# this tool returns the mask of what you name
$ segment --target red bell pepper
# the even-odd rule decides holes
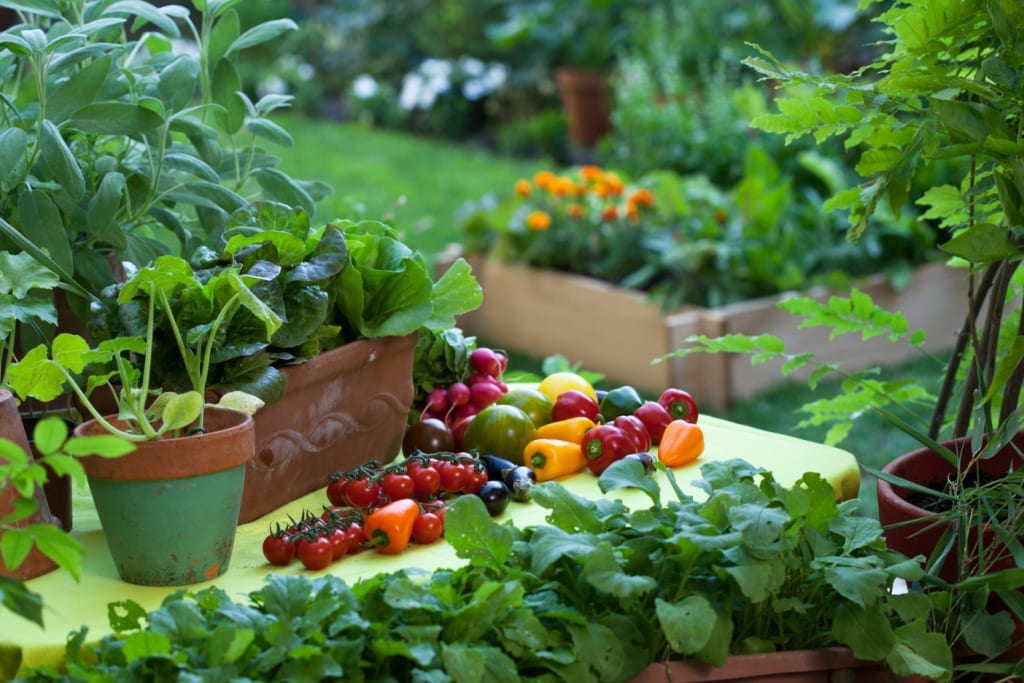
[[[660,403],[653,401],[647,401],[634,411],[634,416],[640,419],[647,429],[653,444],[659,444],[666,427],[673,419],[669,412]]]
[[[599,475],[612,463],[635,451],[635,446],[632,438],[620,428],[612,424],[604,424],[587,431],[584,436],[581,445],[582,450],[587,466],[595,475]]]
[[[569,390],[559,394],[553,404],[551,413],[552,421],[560,421],[575,417],[585,417],[596,423],[600,412],[600,407],[597,401],[581,391],[577,390]]]
[[[691,423],[696,423],[699,415],[699,410],[698,405],[694,398],[687,391],[676,388],[668,388],[659,397],[658,401],[669,413],[673,419],[681,419]]]
[[[639,418],[632,415],[622,415],[615,418],[612,422],[613,425],[623,430],[634,442],[635,448],[634,452],[645,452],[649,451],[652,445],[652,439],[645,425]]]

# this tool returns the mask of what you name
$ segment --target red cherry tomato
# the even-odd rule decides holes
[[[345,490],[349,480],[343,478],[339,478],[329,483],[327,487],[326,494],[328,499],[332,505],[339,506],[347,505],[347,500],[345,496]]]
[[[345,529],[340,527],[335,527],[327,537],[331,544],[332,550],[332,561],[337,561],[343,558],[348,553],[349,540]]]
[[[380,501],[381,495],[381,487],[379,483],[372,482],[366,477],[362,477],[351,480],[345,488],[346,497],[348,504],[354,507],[366,508],[376,504]]]
[[[415,519],[413,527],[413,539],[416,543],[423,544],[428,544],[436,541],[443,535],[443,525],[442,518],[437,514],[433,512],[423,512]]]
[[[429,466],[424,466],[417,463],[411,463],[407,468],[408,474],[413,480],[415,494],[419,496],[426,496],[435,494],[440,488],[440,476],[436,468]]]
[[[440,485],[443,490],[449,492],[460,492],[465,483],[466,471],[462,465],[450,462],[445,462],[440,465],[438,469],[440,477]]]
[[[319,536],[315,539],[301,539],[298,543],[296,552],[299,559],[306,569],[315,571],[326,568],[332,561],[334,552],[331,541],[326,536]]]
[[[359,552],[363,549],[364,535],[363,529],[361,524],[357,522],[353,522],[345,528],[345,533],[348,540],[348,554],[354,554]]]
[[[295,544],[284,534],[275,534],[271,533],[265,538],[262,545],[262,550],[265,557],[270,564],[277,566],[285,566],[289,564],[291,560],[295,555]]]
[[[410,475],[390,472],[383,477],[381,484],[381,491],[386,498],[392,501],[409,498],[411,498],[415,492],[415,484],[413,479]]]
[[[488,476],[486,471],[483,467],[477,468],[472,465],[462,465],[467,469],[465,481],[461,490],[462,493],[471,494],[477,493],[488,481]]]

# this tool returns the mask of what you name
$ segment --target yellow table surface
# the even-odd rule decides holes
[[[73,535],[84,545],[84,553],[81,581],[77,582],[61,569],[27,582],[30,589],[44,597],[44,629],[5,610],[0,611],[0,648],[20,647],[23,666],[61,662],[68,632],[87,625],[91,641],[110,632],[106,606],[112,601],[132,599],[149,611],[158,607],[165,596],[183,587],[147,587],[124,583],[118,576],[87,492],[77,493]],[[830,481],[841,499],[857,497],[860,480],[859,468],[853,455],[843,450],[702,415],[699,420],[705,434],[706,452],[692,464],[675,470],[676,478],[685,492],[699,494],[691,482],[699,478],[699,466],[710,461],[740,458],[771,471],[779,482],[789,486],[807,471],[818,472]],[[460,566],[463,562],[443,540],[427,546],[413,546],[399,555],[385,556],[369,550],[347,557],[320,572],[308,572],[296,561],[286,567],[270,567],[262,557],[261,542],[274,522],[286,523],[289,516],[299,518],[304,510],[320,511],[327,502],[324,489],[317,490],[261,518],[239,527],[229,570],[217,579],[185,588],[196,590],[215,585],[240,599],[261,586],[269,573],[318,575],[329,572],[352,584],[365,577],[409,567],[432,569]],[[546,510],[535,504],[513,502],[498,521],[510,519],[519,527],[543,523]],[[595,477],[586,471],[561,481],[570,491],[589,498],[602,497]],[[646,507],[651,503],[645,494],[634,490],[621,490],[610,493],[631,506]],[[674,496],[663,473],[655,473],[665,501]]]

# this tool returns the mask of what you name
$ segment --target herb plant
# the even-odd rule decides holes
[[[677,500],[661,503],[659,489],[638,464],[626,461],[610,466],[599,481],[605,491],[632,485],[646,490],[654,505],[630,512],[620,500],[579,498],[554,481],[532,487],[532,499],[550,510],[548,524],[522,529],[494,522],[474,496],[459,497],[446,513],[446,538],[468,565],[429,574],[416,570],[377,575],[350,587],[332,576],[315,579],[270,575],[264,587],[239,604],[218,588],[174,595],[150,615],[130,601],[111,604],[113,634],[91,645],[84,629],[68,638],[66,673],[44,668],[27,671],[24,680],[102,681],[120,677],[186,676],[291,681],[374,680],[627,681],[652,661],[690,657],[721,665],[730,654],[846,644],[862,659],[885,661],[897,673],[921,673],[935,680],[949,680],[951,653],[944,639],[926,627],[931,605],[921,594],[894,595],[888,590],[893,578],[916,579],[923,573],[919,563],[885,549],[877,522],[851,514],[850,503],[836,504],[831,484],[810,473],[789,490],[777,484],[770,474],[741,461],[707,464],[702,472],[703,503],[680,493]]]

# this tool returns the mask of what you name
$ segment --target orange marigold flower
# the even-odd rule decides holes
[[[626,208],[626,216],[633,222],[638,222],[640,217],[639,209],[636,203],[632,201],[627,201]]]
[[[582,183],[577,183],[575,186],[575,195],[578,197],[582,197],[586,195],[589,190],[589,188],[586,184]]]
[[[592,190],[598,197],[605,198],[610,196],[611,192],[609,187],[606,183],[602,182],[598,182],[593,186]]]
[[[515,184],[515,191],[517,195],[523,198],[529,197],[531,193],[532,187],[529,181],[525,179],[518,179]]]
[[[714,209],[714,216],[716,221],[721,224],[725,223],[728,216],[724,209],[719,208]]]
[[[624,188],[623,182],[619,176],[612,172],[607,172],[602,175],[601,182],[606,185],[610,194],[615,195],[621,194]]]
[[[534,185],[539,188],[544,189],[549,189],[552,183],[556,180],[556,176],[551,171],[540,171],[534,177]]]
[[[543,211],[536,210],[530,212],[526,219],[526,226],[532,230],[545,230],[550,227],[552,220],[550,215]]]
[[[614,205],[609,205],[602,210],[601,215],[602,220],[610,221],[618,219],[618,207]]]
[[[654,196],[652,191],[648,189],[637,189],[629,196],[629,202],[639,207],[649,207],[653,205],[654,201]]]
[[[580,168],[580,177],[591,182],[595,182],[601,179],[603,172],[601,168],[595,165],[585,165]]]
[[[567,208],[567,214],[571,217],[576,218],[580,218],[584,216],[586,212],[585,206],[577,203],[572,203]]]
[[[549,189],[552,194],[560,197],[564,197],[575,193],[576,185],[572,179],[564,177],[560,177],[553,181]]]

